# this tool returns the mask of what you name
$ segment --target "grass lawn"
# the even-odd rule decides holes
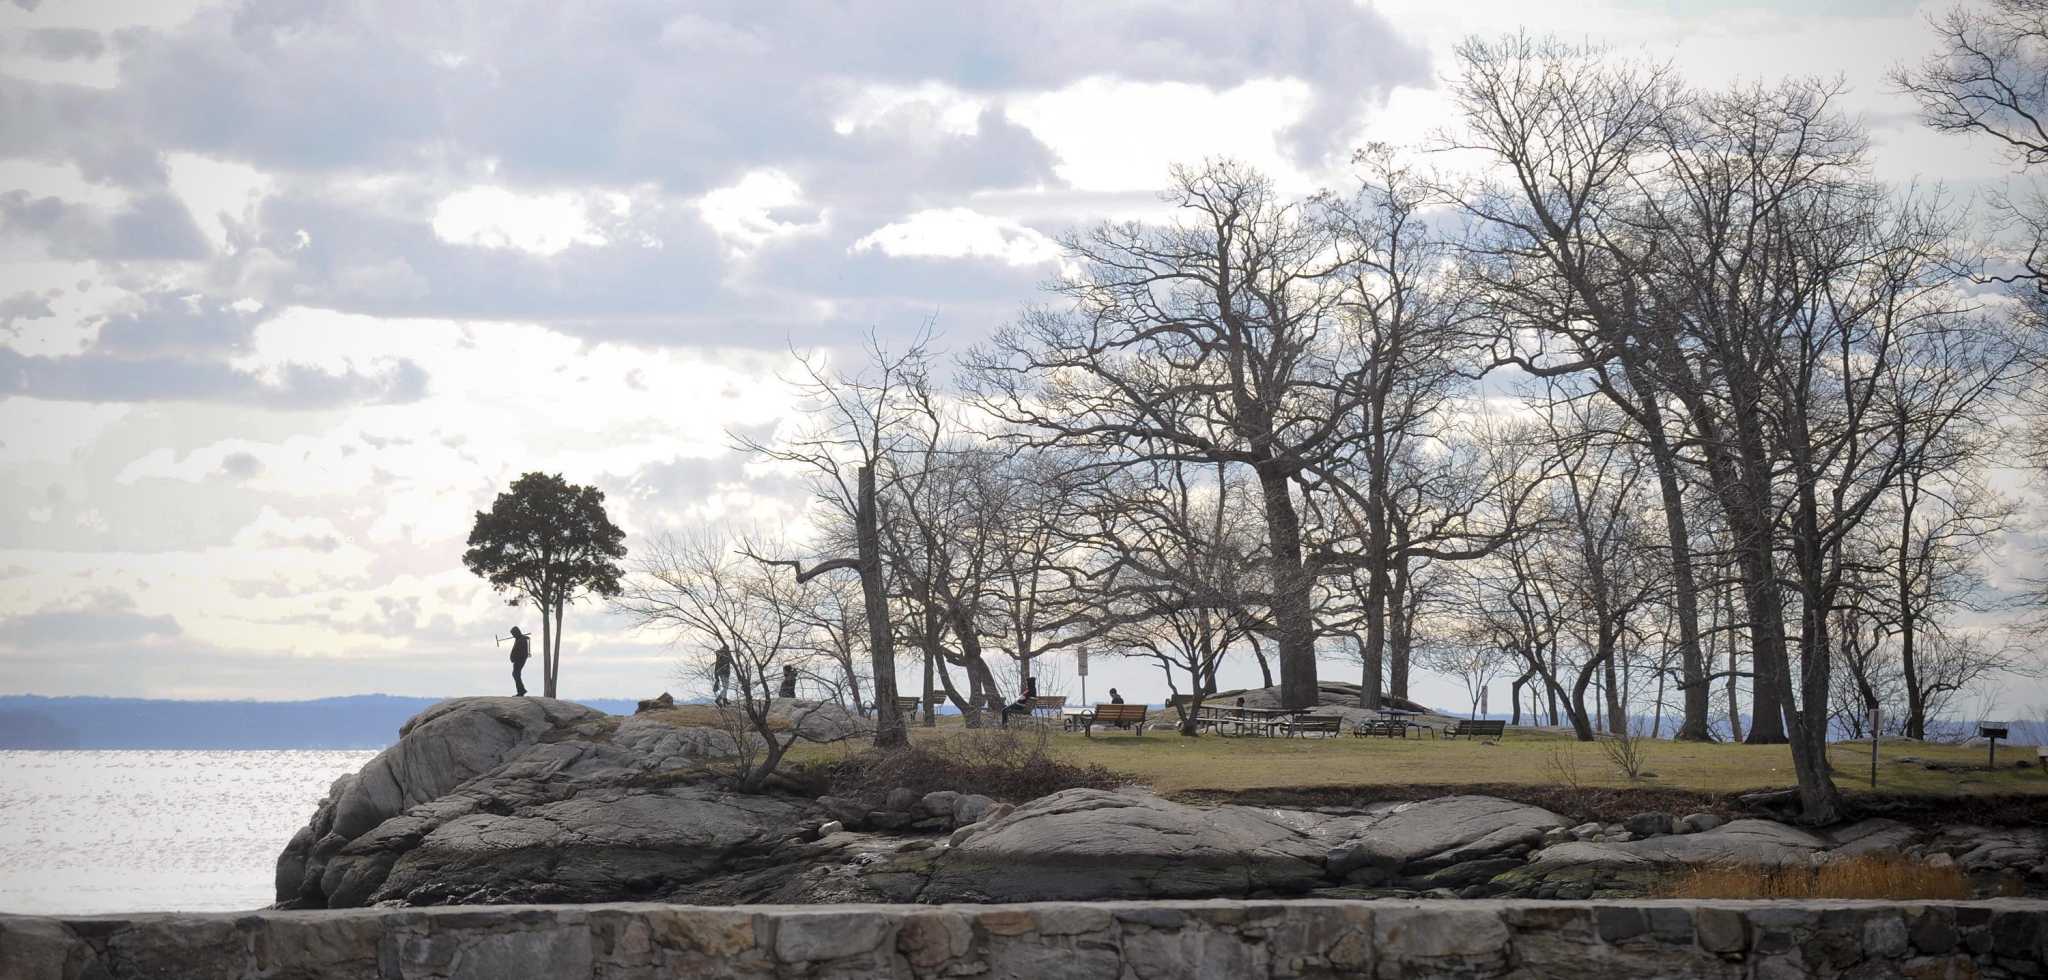
[[[1170,730],[1149,730],[1142,738],[1121,732],[1089,738],[1060,732],[1051,736],[1054,752],[1078,764],[1096,763],[1132,776],[1163,794],[1402,785],[1567,785],[1573,780],[1560,769],[1575,769],[1577,783],[1584,787],[1637,788],[1722,793],[1792,786],[1794,777],[1789,747],[1655,742],[1648,749],[1646,770],[1657,775],[1632,784],[1618,773],[1597,746],[1545,731],[1512,730],[1498,745],[1464,740],[1357,738],[1310,739],[1183,737]],[[2048,776],[2036,767],[2014,768],[2012,761],[2035,758],[2034,748],[2000,745],[1998,770],[1933,771],[1896,761],[1901,756],[1981,767],[1986,757],[1983,748],[1904,743],[1881,746],[1877,790],[1881,794],[1948,795],[2048,794]],[[1849,794],[1869,790],[1869,742],[1837,744],[1830,752],[1838,784]],[[792,760],[822,760],[861,749],[862,745],[797,747]],[[936,729],[914,728],[914,738],[938,737],[958,728],[958,720],[947,719]]]

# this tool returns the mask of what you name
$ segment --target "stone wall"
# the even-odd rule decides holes
[[[1566,976],[1570,977],[2041,976],[2048,967],[2048,902],[2025,900],[1907,903],[1404,901],[1301,900],[918,906],[693,907],[662,905],[517,906],[75,917],[0,916],[0,979],[168,977],[243,978],[424,978],[881,977],[1017,978]]]

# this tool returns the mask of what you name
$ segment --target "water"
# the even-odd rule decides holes
[[[234,911],[259,908],[272,903],[275,858],[286,842],[307,821],[335,778],[358,770],[376,754],[369,751],[0,751],[0,912],[65,914],[174,910]]]

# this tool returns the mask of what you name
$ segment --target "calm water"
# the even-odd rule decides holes
[[[147,910],[247,910],[272,903],[274,859],[293,833],[307,821],[335,778],[357,770],[376,754],[369,751],[0,751],[0,912],[93,913]]]

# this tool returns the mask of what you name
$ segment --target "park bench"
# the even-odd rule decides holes
[[[898,716],[908,719],[913,717],[919,712],[920,700],[917,696],[899,696],[893,699]]]
[[[1353,733],[1355,737],[1374,737],[1405,738],[1409,726],[1405,721],[1398,719],[1370,719],[1361,722],[1354,727]]]
[[[1092,738],[1092,727],[1096,725],[1133,726],[1137,735],[1142,736],[1146,722],[1148,706],[1141,704],[1098,704],[1084,720],[1084,735]]]
[[[1305,737],[1310,733],[1316,733],[1320,737],[1334,737],[1340,733],[1341,716],[1333,715],[1303,715],[1282,723],[1280,727],[1283,735],[1301,737]]]
[[[1443,731],[1441,737],[1448,738],[1467,737],[1493,740],[1497,741],[1503,737],[1506,723],[1500,720],[1460,720],[1449,728]]]
[[[1037,696],[1032,699],[1031,714],[1034,721],[1046,724],[1050,724],[1061,720],[1068,698],[1062,694],[1055,696]]]

